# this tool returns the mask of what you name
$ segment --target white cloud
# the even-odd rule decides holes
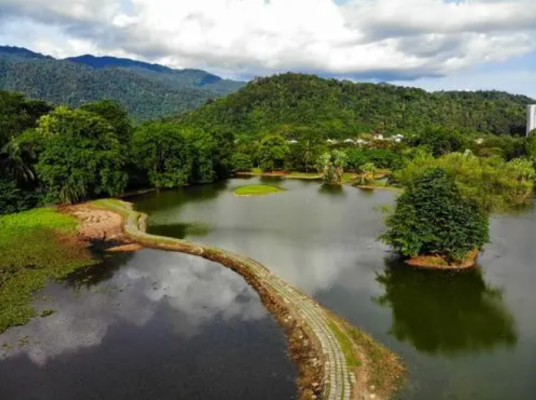
[[[128,3],[123,0],[80,0],[74,1],[22,0],[0,0],[0,12],[9,18],[25,18],[43,24],[54,24],[70,42],[66,53],[89,49],[98,54],[118,54],[165,63],[172,66],[204,68],[225,74],[265,74],[287,70],[324,73],[342,76],[361,76],[409,79],[424,76],[440,76],[454,73],[479,63],[501,61],[531,52],[535,47],[536,9],[532,0],[469,0],[459,3],[447,3],[441,0],[351,0],[339,6],[332,0],[132,0]],[[49,51],[54,47],[64,48],[65,42],[57,34],[34,41],[37,50]],[[0,28],[0,38],[5,37],[5,28]]]

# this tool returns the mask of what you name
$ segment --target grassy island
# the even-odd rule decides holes
[[[265,185],[259,184],[257,185],[248,185],[237,188],[233,193],[237,196],[259,196],[277,193],[284,191],[284,189],[269,185]]]

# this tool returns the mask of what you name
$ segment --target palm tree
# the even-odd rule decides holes
[[[375,179],[375,176],[376,168],[373,163],[367,163],[359,167],[360,177],[360,183],[363,185],[369,185],[373,183]]]

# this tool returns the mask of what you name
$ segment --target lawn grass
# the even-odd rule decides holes
[[[234,192],[235,195],[240,196],[257,196],[270,194],[277,193],[283,191],[281,188],[269,185],[264,185],[260,184],[258,185],[249,185],[238,187]]]
[[[0,217],[0,333],[12,326],[25,324],[28,320],[36,315],[31,306],[32,294],[46,285],[49,280],[63,278],[77,268],[89,265],[94,263],[86,249],[78,244],[76,240],[76,231],[77,223],[74,217],[60,213],[52,208],[42,208],[29,211]]]

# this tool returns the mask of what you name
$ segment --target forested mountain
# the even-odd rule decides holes
[[[324,136],[333,138],[354,137],[360,133],[380,132],[385,134],[402,133],[419,133],[432,126],[446,127],[466,132],[524,135],[526,120],[526,105],[536,101],[525,96],[493,91],[463,92],[440,92],[430,93],[420,89],[402,87],[386,84],[354,83],[332,79],[323,79],[316,76],[290,73],[255,80],[239,91],[185,115],[180,119],[184,124],[212,130],[216,129],[229,131],[236,134],[261,136],[270,133],[281,133],[291,138],[313,131]]]
[[[76,57],[66,59],[66,60],[90,66],[97,69],[112,67],[128,69],[128,70],[153,79],[158,80],[180,90],[184,88],[203,88],[223,96],[235,91],[244,86],[244,83],[230,80],[225,80],[217,76],[201,70],[191,69],[178,70],[157,64],[153,64],[129,59],[110,57],[97,57],[90,55]]]
[[[117,59],[109,57],[99,58],[84,56],[74,60],[57,60],[25,49],[10,47],[0,47],[0,89],[20,92],[31,98],[45,100],[57,104],[64,104],[75,107],[87,102],[109,99],[118,101],[125,106],[134,119],[142,120],[179,114],[199,107],[211,99],[220,97],[238,89],[243,83],[224,80],[216,76],[197,70],[173,70],[166,67],[123,59]]]

